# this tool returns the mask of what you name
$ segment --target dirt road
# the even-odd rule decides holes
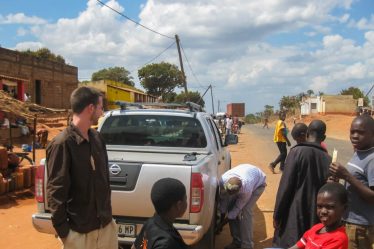
[[[254,230],[255,249],[261,249],[271,245],[271,238],[273,234],[272,219],[272,213],[276,194],[281,174],[271,174],[267,168],[268,163],[274,159],[278,152],[277,148],[272,141],[272,128],[268,131],[264,130],[258,126],[244,126],[240,135],[238,144],[230,146],[230,150],[232,155],[232,165],[234,166],[243,163],[250,163],[259,166],[267,175],[267,182],[268,186],[255,207]],[[1,233],[0,248],[5,249],[22,249],[26,248],[33,249],[55,249],[60,248],[60,244],[53,236],[39,233],[32,227],[31,220],[31,216],[36,210],[35,202],[30,193],[17,196],[0,198],[0,229]],[[228,226],[225,226],[224,231],[216,238],[216,248],[221,249],[231,241]],[[337,144],[343,143],[343,141],[338,141]],[[342,147],[349,146],[349,144]]]

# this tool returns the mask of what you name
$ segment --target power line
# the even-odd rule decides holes
[[[165,52],[172,47],[175,43],[175,41],[172,43],[166,48],[156,56],[147,62],[142,65],[141,67],[142,67],[154,61],[155,60]],[[132,73],[136,71],[137,70],[139,69],[135,69],[129,72]]]
[[[190,70],[195,79],[200,87],[205,89],[207,87],[202,86],[200,82],[195,74],[193,70],[186,54],[182,45],[181,43],[181,45],[182,51],[185,57]]]
[[[141,67],[142,67],[152,62],[162,55],[165,52],[173,46],[176,42],[175,41],[173,42],[166,48],[161,52],[153,58],[147,62],[142,65]],[[130,74],[133,73],[139,69],[134,69],[129,71]],[[84,77],[79,77],[79,79],[90,79],[92,78]]]
[[[147,27],[136,21],[123,14],[115,9],[114,9],[106,4],[99,0],[95,0],[98,2],[102,5],[110,9],[123,17],[136,24],[150,31],[159,35],[167,38],[175,40],[174,39],[174,38],[170,36],[166,35],[152,29]]]

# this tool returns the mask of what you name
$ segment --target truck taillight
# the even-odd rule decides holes
[[[42,203],[44,202],[44,172],[45,166],[43,165],[41,165],[37,167],[37,168],[35,176],[35,198],[37,202]]]
[[[193,213],[197,213],[201,211],[203,205],[204,197],[204,187],[202,177],[203,176],[199,173],[192,173],[191,176],[191,184],[190,203],[190,212]]]

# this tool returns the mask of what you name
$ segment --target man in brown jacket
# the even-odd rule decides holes
[[[92,88],[86,87],[80,87],[73,92],[70,99],[73,114],[72,123],[63,131],[51,141],[47,148],[47,166],[48,170],[47,199],[52,215],[52,223],[65,249],[79,248],[86,249],[111,249],[118,248],[116,225],[112,218],[111,199],[111,193],[109,181],[108,160],[105,143],[97,131],[89,127],[98,123],[98,118],[103,114],[103,98],[100,92]]]

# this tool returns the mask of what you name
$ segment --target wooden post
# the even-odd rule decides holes
[[[12,129],[10,119],[9,120],[9,138],[10,152],[13,152],[13,146],[12,133]]]
[[[211,95],[212,109],[213,113],[212,111],[212,114],[215,115],[214,104],[213,98],[212,85],[210,85]]]
[[[180,43],[179,37],[176,33],[175,37],[178,51],[179,59],[181,70],[183,77],[183,82],[186,95],[188,93],[187,86],[186,77],[184,71],[183,62],[181,54]]]
[[[35,160],[36,158],[35,153],[36,137],[37,129],[36,131],[37,120],[37,116],[35,113],[34,122],[34,126],[33,141],[32,145],[33,151],[32,150],[33,154],[32,156],[34,164],[35,164]]]

